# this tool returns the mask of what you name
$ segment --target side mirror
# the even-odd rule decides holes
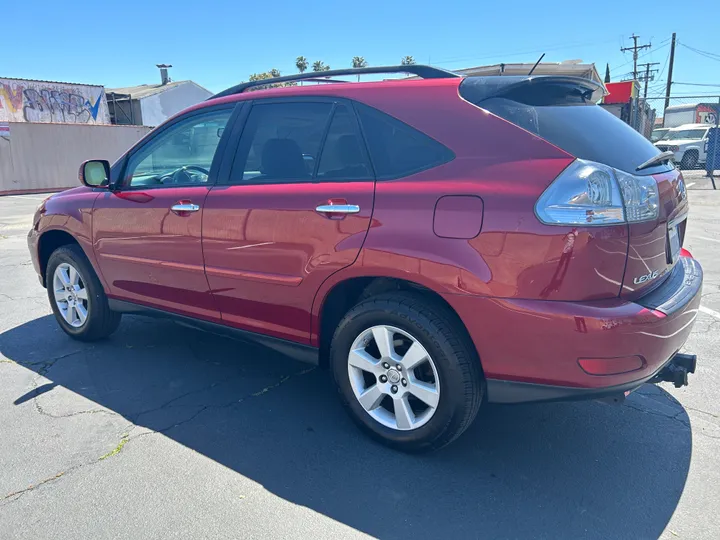
[[[81,183],[89,187],[108,187],[110,179],[110,163],[106,160],[89,160],[82,163],[79,170],[79,179]]]

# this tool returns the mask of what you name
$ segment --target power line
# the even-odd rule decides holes
[[[690,86],[711,87],[720,87],[720,84],[713,84],[693,83],[673,82],[673,84],[680,85]]]
[[[697,54],[709,59],[714,60],[720,62],[720,56],[715,55],[712,53],[707,53],[709,52],[699,50],[689,46],[683,43],[679,43],[681,46],[696,53]]]
[[[706,51],[692,47],[684,43],[679,42],[682,46],[700,54],[707,55],[720,59],[720,54],[714,53],[707,51]]]

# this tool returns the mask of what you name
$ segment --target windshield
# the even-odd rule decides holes
[[[688,129],[686,130],[680,130],[670,131],[661,139],[664,140],[698,139],[702,139],[705,135],[708,129]]]
[[[666,128],[662,129],[657,129],[652,131],[651,136],[650,138],[651,142],[656,142],[664,138],[667,133],[668,133],[669,129],[670,128]]]

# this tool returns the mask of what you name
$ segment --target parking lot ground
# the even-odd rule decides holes
[[[0,539],[331,538],[573,538],[720,538],[720,367],[720,195],[699,172],[685,174],[692,206],[685,245],[705,267],[703,305],[685,350],[699,355],[699,367],[687,388],[645,385],[619,406],[594,402],[485,407],[472,427],[452,445],[431,455],[409,456],[380,447],[360,434],[340,407],[328,374],[261,348],[205,334],[164,321],[128,316],[110,339],[88,345],[70,340],[58,327],[31,265],[25,239],[41,195],[0,197]]]

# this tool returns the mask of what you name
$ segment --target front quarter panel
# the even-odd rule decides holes
[[[42,245],[44,235],[50,231],[57,230],[64,231],[76,239],[98,274],[103,286],[106,285],[98,270],[92,244],[92,215],[94,203],[100,191],[85,186],[81,186],[54,195],[44,202],[44,210],[32,228],[38,238],[37,247],[38,251]]]

